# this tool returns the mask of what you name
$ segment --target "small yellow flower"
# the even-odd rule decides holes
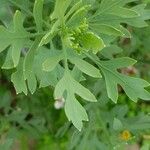
[[[131,131],[125,130],[121,133],[121,139],[125,141],[128,141],[131,137],[132,136],[130,132]]]

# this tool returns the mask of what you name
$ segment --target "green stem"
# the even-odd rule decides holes
[[[63,49],[62,47],[63,51],[64,59],[64,63],[65,71],[68,71],[68,64],[67,59],[68,59],[66,47],[64,37],[62,37],[62,41]]]

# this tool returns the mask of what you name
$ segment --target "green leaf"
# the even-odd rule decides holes
[[[75,66],[72,71],[71,74],[72,76],[75,80],[80,82],[81,81],[82,81],[86,80],[84,76],[83,76],[81,71]]]
[[[27,95],[27,88],[26,83],[24,79],[23,66],[23,60],[21,59],[17,68],[17,71],[16,72],[12,74],[11,79],[11,80],[13,83],[16,90],[17,95],[18,94],[22,92],[26,95]]]
[[[127,95],[131,100],[136,101],[140,98],[144,100],[150,100],[150,93],[143,88],[146,87],[150,85],[147,81],[137,78],[127,76],[122,74],[117,71],[117,69],[126,67],[134,64],[136,61],[130,58],[123,57],[125,58],[120,58],[114,59],[107,61],[101,61],[99,62],[99,66],[104,75],[106,83],[107,90],[108,96],[110,99],[116,103],[118,98],[118,91],[117,86],[118,84],[121,85]]]
[[[2,69],[9,69],[14,68],[14,64],[12,58],[12,48],[9,48],[5,59],[4,63],[2,67]]]
[[[42,46],[48,43],[50,43],[51,40],[52,40],[55,34],[56,33],[51,30],[41,40],[41,42],[39,43],[39,47]],[[57,27],[56,27],[57,28]],[[57,30],[57,29],[56,30]],[[55,30],[54,31],[55,31]]]
[[[76,128],[80,131],[81,131],[83,125],[82,121],[85,120],[83,121],[88,121],[88,117],[86,112],[84,108],[82,106],[77,100],[74,95],[70,94],[68,94],[67,97],[65,105],[65,112],[67,116],[69,121],[73,121],[72,122]]]
[[[58,19],[59,18],[60,20],[60,17],[64,16],[67,9],[72,1],[73,0],[65,0],[59,1],[61,0],[56,0],[55,5],[55,6],[54,10],[51,16],[52,21],[54,19]]]
[[[83,36],[79,37],[80,39],[80,43],[83,48],[87,51],[91,50],[94,54],[95,54],[101,50],[105,47],[103,40],[98,36],[95,34],[91,32],[87,32],[83,34],[81,35]]]
[[[147,23],[144,21],[150,19],[150,12],[149,10],[145,10],[145,6],[147,5],[137,5],[134,7],[130,7],[126,8],[126,4],[137,0],[129,1],[119,0],[102,0],[97,9],[96,13],[92,16],[89,17],[89,27],[98,34],[103,33],[105,34],[117,36],[119,33],[117,30],[121,32],[120,33],[118,36],[122,36],[131,37],[127,31],[123,28],[122,23],[124,23],[128,24],[132,26],[139,27],[143,27],[147,26]]]
[[[121,121],[119,119],[115,118],[114,117],[113,124],[113,129],[116,130],[122,130],[123,126]]]
[[[123,36],[124,34],[118,29],[113,26],[105,24],[100,24],[92,23],[91,22],[90,27],[92,30],[93,31],[100,34],[101,33],[109,35],[119,36]]]
[[[147,4],[139,4],[141,5],[137,5],[134,7],[132,9],[140,14],[140,17],[136,17],[134,20],[134,21],[131,19],[128,21],[130,25],[132,25],[136,27],[141,27],[139,28],[148,26],[148,24],[144,21],[150,19],[150,10],[149,9],[145,9],[146,5]]]
[[[87,89],[80,84],[75,80],[72,77],[69,72],[65,72],[65,73],[63,77],[58,83],[55,88],[54,95],[55,98],[57,99],[63,97],[64,97],[64,92],[67,91],[67,96],[65,102],[65,108],[66,114],[69,120],[74,124],[77,129],[81,131],[82,126],[82,122],[83,120],[88,121],[88,118],[86,113],[84,109],[77,100],[75,96],[75,94],[79,95],[79,96],[88,101],[95,102],[96,100],[95,96]]]
[[[106,46],[103,50],[102,48],[101,54],[105,57],[109,59],[113,59],[114,55],[115,55],[122,52],[123,50],[119,47],[115,45],[111,45],[107,47]]]
[[[28,87],[29,89],[32,94],[35,92],[37,85],[36,77],[33,69],[33,65],[35,54],[38,48],[39,43],[41,39],[39,36],[34,42],[29,50],[26,55],[24,60],[24,64],[23,68],[24,72],[24,77],[26,81],[27,79]]]
[[[125,127],[130,130],[136,130],[134,131],[139,130],[150,129],[150,116],[148,115],[140,114],[137,116],[131,117],[126,119],[124,122]]]
[[[83,72],[88,75],[96,78],[101,78],[102,77],[99,70],[98,69],[87,62],[83,60],[76,57],[71,57],[70,60],[73,64],[75,64],[76,67]]]
[[[50,85],[54,87],[55,87],[58,81],[59,77],[59,73],[61,74],[63,74],[63,70],[62,73],[61,72],[62,67],[58,66],[52,71],[51,72],[43,71],[43,69],[42,65],[45,60],[51,57],[52,57],[58,53],[54,54],[56,53],[53,54],[54,51],[55,53],[55,51],[42,47],[41,46],[38,50],[38,51],[35,57],[34,62],[33,69],[37,78],[40,83],[40,88],[42,87],[46,87]]]
[[[33,13],[36,24],[38,31],[42,31],[42,25],[43,21],[42,17],[43,7],[43,2],[45,1],[41,0],[36,0],[34,4],[34,6]]]
[[[82,5],[82,0],[81,0],[78,2],[74,5],[73,5],[69,11],[65,16],[65,20],[67,20],[74,12],[75,14],[75,10],[76,11],[82,6],[81,3]]]
[[[56,0],[55,5],[55,7],[53,13],[51,15],[51,20],[55,20],[56,18],[56,20],[47,34],[44,36],[39,44],[39,46],[41,46],[50,42],[55,35],[59,30],[58,28],[60,27],[60,24],[61,26],[65,15],[65,13],[70,4],[72,0],[66,0],[64,1]]]
[[[140,16],[140,14],[139,14],[135,11],[131,9],[120,7],[113,7],[113,8],[108,10],[107,13],[111,13],[111,14],[125,18],[132,18]]]
[[[82,23],[87,13],[87,8],[90,6],[87,5],[85,6],[84,6],[77,10],[70,18],[67,22],[66,25],[71,28],[75,28],[81,24],[81,21]]]
[[[16,11],[16,13],[15,13],[13,21],[14,25],[14,29],[11,31],[7,30],[5,27],[1,26],[0,27],[0,52],[1,52],[7,48],[8,46],[12,46],[10,47],[11,49],[11,56],[13,63],[13,64],[15,68],[18,64],[20,58],[20,54],[23,47],[24,49],[25,44],[28,42],[29,38],[29,33],[27,32],[26,31],[23,27],[23,19],[21,13],[22,12]],[[4,67],[7,68],[7,66]]]
[[[63,58],[62,54],[58,54],[56,55],[55,55],[49,58],[44,61],[42,66],[44,71],[52,71],[56,66],[59,62],[59,60],[60,62]]]
[[[55,98],[57,98],[63,96],[63,93],[65,89],[71,90],[71,92],[73,92],[80,96],[84,99],[88,101],[94,102],[97,101],[95,97],[90,91],[80,84],[75,80],[73,79],[71,75],[68,72],[64,74],[64,76],[59,82],[56,87],[55,92]],[[63,87],[61,90],[59,87],[59,86]],[[70,86],[72,86],[72,89],[70,89]]]

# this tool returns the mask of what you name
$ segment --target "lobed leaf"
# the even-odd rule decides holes
[[[76,67],[83,72],[88,75],[96,78],[101,78],[101,75],[99,70],[98,69],[87,62],[83,60],[76,57],[72,58],[74,57],[70,58],[70,61],[74,64],[75,64]]]
[[[21,59],[17,68],[17,71],[16,72],[12,74],[11,79],[11,83],[12,81],[16,90],[17,95],[18,94],[22,92],[26,95],[27,95],[27,88],[26,83],[24,79],[23,66],[23,60]]]
[[[59,62],[59,60],[60,62],[63,58],[62,54],[57,54],[59,55],[56,55],[46,59],[43,63],[42,66],[44,71],[52,71],[56,66]]]
[[[144,100],[150,100],[150,93],[144,89],[146,87],[150,85],[148,82],[142,79],[131,77],[124,75],[118,72],[117,69],[126,67],[134,64],[135,62],[136,61],[130,58],[117,58],[107,61],[101,61],[99,62],[99,66],[103,73],[105,78],[107,90],[108,96],[110,99],[116,103],[118,98],[118,90],[117,86],[119,83],[124,90],[128,97],[132,100],[136,102],[138,99],[139,98],[143,99]]]
[[[9,45],[10,47],[11,54],[12,55],[8,54],[10,56],[10,60],[11,58],[13,62],[13,67],[16,67],[18,65],[19,61],[22,48],[24,48],[25,44],[29,41],[30,34],[27,32],[26,31],[23,26],[23,19],[22,15],[20,11],[16,11],[16,12],[13,19],[14,29],[11,31],[10,31],[3,26],[0,26],[0,52],[1,52],[7,48]],[[7,67],[5,63],[5,68],[9,68],[10,66],[9,64]]]
[[[65,104],[65,108],[66,114],[69,119],[79,131],[80,129],[81,131],[82,125],[83,127],[82,122],[83,120],[87,121],[88,119],[87,115],[83,107],[77,101],[75,97],[75,93],[76,94],[80,96],[84,99],[88,101],[95,102],[96,100],[95,96],[87,89],[76,81],[76,80],[73,79],[69,72],[66,72],[63,77],[58,83],[55,88],[54,95],[54,96],[56,99],[59,98],[64,97],[64,92],[67,91],[67,95]]]

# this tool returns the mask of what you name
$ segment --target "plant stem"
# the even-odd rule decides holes
[[[62,48],[64,56],[64,65],[65,71],[68,71],[68,67],[67,58],[67,54],[65,41],[64,37],[60,38],[62,39],[62,47],[64,48]]]

